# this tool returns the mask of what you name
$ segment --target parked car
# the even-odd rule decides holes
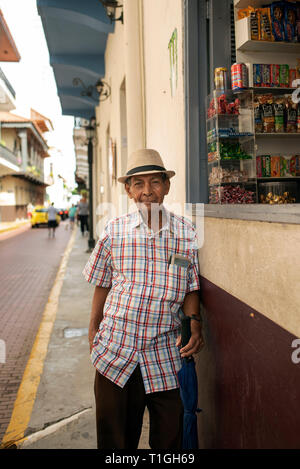
[[[68,218],[68,210],[66,209],[58,209],[58,213],[62,220],[64,220]]]
[[[45,207],[40,205],[35,207],[32,211],[31,216],[31,224],[32,228],[38,227],[44,225],[45,227],[48,223],[48,209]],[[61,218],[57,213],[56,218],[57,224],[59,225]]]

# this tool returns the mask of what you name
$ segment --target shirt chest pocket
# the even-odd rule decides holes
[[[165,299],[168,301],[174,301],[172,302],[182,303],[184,299],[186,293],[187,287],[187,280],[188,278],[187,273],[188,269],[180,266],[174,265],[169,265],[167,270],[166,287],[166,295]]]

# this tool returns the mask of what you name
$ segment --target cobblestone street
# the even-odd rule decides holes
[[[0,339],[6,343],[6,362],[0,364],[0,443],[9,423],[14,403],[22,377],[39,325],[52,286],[63,254],[70,237],[70,231],[65,229],[66,221],[57,229],[55,238],[48,238],[48,229],[28,229],[6,239],[0,238],[0,282],[1,286],[0,305]]]

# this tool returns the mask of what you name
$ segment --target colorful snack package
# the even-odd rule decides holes
[[[297,42],[300,42],[300,3],[298,0],[296,3],[296,11],[297,15],[296,24],[296,36]]]
[[[271,86],[274,87],[280,87],[280,65],[276,64],[271,64]]]
[[[291,96],[288,96],[286,103],[286,132],[290,133],[294,133],[297,132],[297,118],[298,104],[293,102]]]
[[[254,110],[255,128],[255,132],[258,133],[262,133],[263,131],[263,127],[262,110],[261,105],[257,98],[257,96],[254,100]]]
[[[293,88],[293,83],[295,79],[296,81],[296,69],[289,69],[289,88]]]
[[[262,64],[261,67],[261,86],[264,87],[270,87],[271,85],[271,65],[269,64]]]
[[[265,155],[265,173],[266,177],[270,177],[271,175],[271,156],[267,155],[266,157]]]
[[[294,172],[296,172],[296,176],[300,176],[300,155],[296,155],[296,169],[295,167],[296,171]]]
[[[285,4],[282,2],[274,2],[271,6],[271,12],[272,30],[275,41],[284,41],[284,22]]]
[[[248,7],[250,14],[250,24],[251,36],[251,40],[259,40],[260,35],[259,32],[259,24],[258,11],[252,7]]]
[[[271,156],[267,155],[261,157],[262,161],[262,177],[270,177],[271,175]]]
[[[253,64],[253,87],[261,87],[262,80],[261,69],[261,64]],[[300,68],[299,69],[300,71]]]
[[[262,177],[262,158],[261,156],[257,156],[256,159],[256,169],[257,177]]]
[[[300,103],[298,103],[297,110],[297,131],[299,134],[300,130]]]
[[[262,95],[258,97],[258,99],[260,103],[262,108],[263,130],[264,133],[274,133],[275,131],[275,120],[273,102],[273,96],[269,94],[267,95]]]
[[[260,8],[258,9],[259,27],[260,40],[269,41],[273,41],[274,39],[272,31],[271,18],[270,7],[265,7],[267,8]]]
[[[285,6],[285,12],[284,29],[285,33],[284,38],[285,36],[285,41],[290,42],[296,42],[297,38],[296,33],[297,13],[297,9],[295,4],[289,3],[287,2]]]
[[[238,20],[243,19],[249,16],[250,14],[250,12],[248,8],[242,8],[244,9],[239,9],[237,13],[238,19]]]
[[[280,177],[283,177],[287,175],[287,161],[285,157],[281,156],[280,159]]]
[[[280,156],[272,156],[271,159],[271,177],[280,177]]]
[[[284,87],[288,88],[289,86],[289,65],[283,64],[281,65],[280,66],[280,87]]]
[[[285,114],[285,98],[281,97],[277,97],[275,98],[274,99],[274,107],[275,127],[275,132],[278,133],[282,133],[284,132]]]
[[[290,159],[289,164],[289,172],[291,176],[296,176],[296,156],[292,156]]]

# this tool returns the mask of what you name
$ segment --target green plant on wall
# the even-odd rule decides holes
[[[177,30],[176,27],[172,34],[171,38],[168,45],[170,61],[170,80],[171,92],[172,98],[174,95],[177,87],[178,75],[178,67],[177,46]]]

